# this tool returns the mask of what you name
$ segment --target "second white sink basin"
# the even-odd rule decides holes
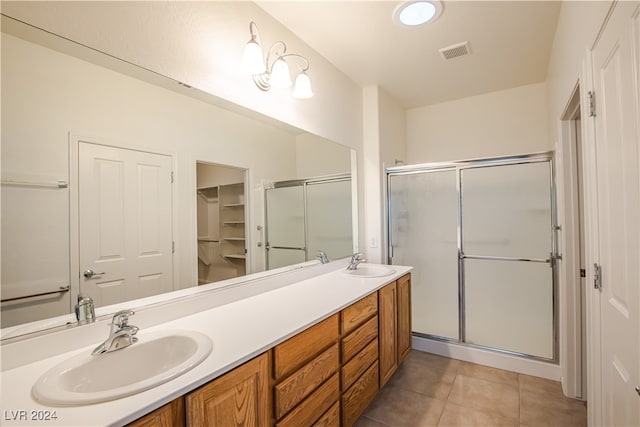
[[[140,341],[123,349],[95,356],[87,352],[73,357],[62,362],[43,374],[34,385],[32,391],[35,398],[42,403],[56,405],[76,405],[96,403],[116,399],[143,391],[164,383],[185,373],[203,361],[212,351],[212,343],[209,337],[198,332],[178,330],[136,335]]]
[[[348,276],[360,278],[373,278],[384,277],[395,273],[395,269],[390,266],[385,265],[369,264],[360,264],[357,269],[353,270],[346,270],[344,271]]]

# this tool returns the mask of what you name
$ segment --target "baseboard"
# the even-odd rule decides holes
[[[412,347],[416,350],[427,352],[447,357],[528,375],[559,381],[561,377],[561,370],[560,366],[552,363],[543,362],[477,348],[420,337],[413,336]]]

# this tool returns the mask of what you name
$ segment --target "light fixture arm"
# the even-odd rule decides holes
[[[254,82],[258,88],[264,91],[268,91],[271,87],[271,81],[274,65],[282,60],[286,65],[285,58],[296,58],[303,63],[298,67],[300,71],[306,78],[306,86],[309,88],[307,92],[312,94],[307,97],[313,96],[309,86],[309,79],[306,73],[310,68],[310,61],[302,55],[294,53],[287,53],[287,45],[282,41],[275,41],[266,52],[266,58],[264,58],[264,50],[258,27],[254,21],[251,21],[249,25],[251,38],[247,46],[253,43],[257,45],[262,52],[262,56],[264,63],[264,72],[252,75]],[[294,96],[298,97],[295,93]]]
[[[300,71],[305,72],[309,71],[310,65],[310,61],[305,57],[301,55],[293,53],[289,54],[287,54],[281,55],[281,58],[290,57],[296,57],[303,61],[305,65],[304,67],[299,67]]]
[[[258,44],[261,48],[262,46],[262,42],[259,31],[257,25],[254,21],[251,21],[249,25],[251,38],[251,41],[255,40]]]

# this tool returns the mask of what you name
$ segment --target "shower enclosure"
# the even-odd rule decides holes
[[[266,236],[266,258],[267,270],[311,260],[322,250],[332,259],[336,259],[348,256],[353,252],[353,246],[351,186],[351,175],[347,174],[307,179],[276,182],[265,190]]]
[[[412,306],[414,335],[489,349],[545,361],[557,361],[556,292],[555,280],[556,236],[552,157],[551,153],[513,157],[396,167],[387,169],[389,263],[415,266],[412,275]]]

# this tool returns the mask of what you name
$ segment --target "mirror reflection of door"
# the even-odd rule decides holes
[[[170,156],[83,142],[79,142],[78,193],[80,294],[93,298],[95,306],[103,306],[171,291],[173,287],[172,198],[172,160]]]
[[[196,162],[197,209],[198,283],[200,285],[241,276],[247,274],[247,248],[246,243],[247,229],[245,195],[246,173],[245,169],[222,165]]]

